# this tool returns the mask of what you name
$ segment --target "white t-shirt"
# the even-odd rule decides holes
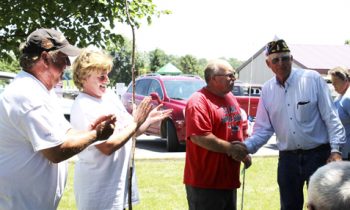
[[[128,201],[127,195],[128,193],[128,166],[132,142],[128,141],[125,145],[109,156],[102,153],[92,144],[82,152],[78,154],[78,160],[75,167],[74,186],[75,196],[78,209],[82,209],[87,210],[122,209],[127,207]],[[117,95],[108,90],[100,100],[96,98],[83,93],[80,93],[74,102],[71,111],[71,123],[74,128],[82,130],[86,130],[90,124],[101,115],[111,114],[115,114],[117,118],[116,129],[124,129],[132,119],[131,115],[127,112]],[[135,173],[133,174],[132,193],[133,191],[132,200],[136,204],[139,200],[136,182]]]
[[[59,145],[63,143],[63,137],[70,128],[70,124],[66,120],[63,115],[61,108],[57,105],[57,97],[54,91],[48,91],[41,82],[31,75],[23,71],[21,71],[14,80],[1,95],[0,100],[0,209],[41,209],[50,210],[56,209],[63,192],[66,180],[67,172],[67,164],[63,162],[56,164],[52,163],[38,151]]]

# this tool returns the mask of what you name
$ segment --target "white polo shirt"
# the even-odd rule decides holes
[[[42,155],[41,150],[62,144],[65,133],[70,129],[70,124],[65,120],[54,91],[48,91],[44,85],[34,77],[26,72],[21,71],[10,85],[5,89],[0,98],[0,209],[46,209],[44,210],[56,209],[63,192],[66,180],[67,172],[67,166],[65,162],[57,164],[52,163]]]

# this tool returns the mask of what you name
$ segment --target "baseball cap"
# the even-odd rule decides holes
[[[39,54],[43,51],[49,51],[58,50],[68,56],[75,56],[79,55],[80,51],[80,49],[70,44],[61,32],[58,31],[53,29],[42,28],[36,30],[29,35],[26,41],[25,45],[22,50],[22,53],[33,54]]]
[[[278,40],[269,42],[266,46],[266,56],[267,56],[274,53],[289,52],[290,52],[290,50],[287,45],[285,41],[282,39]]]

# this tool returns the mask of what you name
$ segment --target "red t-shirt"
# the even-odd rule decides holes
[[[205,136],[211,133],[219,138],[230,142],[243,140],[242,123],[242,119],[239,106],[235,98],[231,92],[222,97],[215,95],[204,88],[193,94],[189,100],[186,107],[185,117],[186,127],[186,160],[184,174],[184,184],[195,187],[215,189],[232,189],[240,187],[239,176],[240,162],[234,160],[226,154],[210,151],[193,143],[189,138],[194,135]]]

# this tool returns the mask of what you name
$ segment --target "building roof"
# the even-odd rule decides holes
[[[338,66],[341,66],[350,69],[350,45],[289,45],[290,49],[295,61],[305,68],[307,69],[322,70],[326,70],[331,69]]]
[[[350,45],[312,45],[290,44],[289,47],[293,56],[295,63],[302,67],[306,69],[310,69],[317,70],[321,73],[324,73],[331,69],[335,67],[340,66],[350,69]],[[265,51],[265,46],[259,50],[250,58],[239,67],[237,69],[238,72],[251,62],[251,60],[256,58],[259,55]]]

